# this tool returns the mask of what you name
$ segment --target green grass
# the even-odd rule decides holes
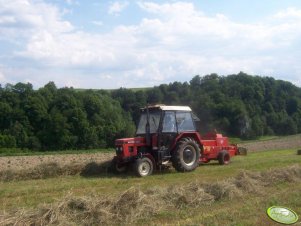
[[[232,201],[227,200],[215,202],[210,206],[202,207],[198,209],[192,209],[190,208],[185,210],[179,211],[179,214],[174,214],[170,217],[163,217],[152,220],[159,224],[166,224],[171,221],[178,225],[198,225],[201,223],[205,225],[239,225],[243,226],[264,225],[279,225],[267,218],[266,209],[274,205],[278,205],[290,207],[300,215],[301,211],[301,196],[300,192],[301,188],[301,183],[292,184],[290,183],[284,183],[273,187],[267,188],[264,194],[260,195],[256,194],[247,194],[242,198],[233,199]]]
[[[32,151],[28,149],[10,148],[0,148],[0,157],[3,156],[24,156],[47,155],[66,154],[80,154],[89,153],[108,152],[112,152],[116,151],[112,148],[102,149],[98,149],[78,150],[67,150],[47,151]]]
[[[231,143],[239,144],[240,143],[247,143],[252,142],[265,141],[281,138],[281,136],[263,136],[259,137],[255,138],[257,139],[253,139],[247,140],[249,139],[243,139],[236,137],[231,137],[229,138]]]
[[[301,165],[301,156],[296,154],[296,149],[285,150],[253,152],[246,156],[238,156],[234,157],[229,165],[225,166],[221,166],[214,162],[202,165],[192,172],[186,173],[179,173],[172,169],[163,173],[157,173],[151,176],[144,178],[138,178],[130,173],[119,176],[108,174],[99,175],[98,177],[64,176],[54,178],[35,180],[0,182],[0,216],[2,211],[12,211],[21,208],[27,209],[38,208],[42,204],[48,204],[58,202],[70,194],[73,196],[83,196],[110,197],[117,196],[126,190],[132,187],[137,187],[142,191],[157,187],[170,187],[182,186],[194,181],[200,181],[206,183],[211,183],[228,179],[237,175],[241,170],[245,170],[263,172],[272,169],[276,169],[297,164]],[[137,225],[230,225],[276,225],[266,215],[266,209],[273,205],[280,205],[290,207],[301,216],[301,183],[297,183],[279,182],[273,186],[264,188],[261,193],[249,193],[231,200],[224,199],[220,201],[217,201],[208,206],[202,206],[197,208],[187,207],[179,209],[173,208],[159,212],[159,214],[133,222]]]
[[[273,136],[273,135],[257,137],[256,139],[249,139],[251,140],[242,139],[238,137],[229,137],[230,142],[236,144],[248,143],[261,141],[265,141],[281,139],[289,139],[300,136],[300,134],[294,134],[296,135],[282,136]]]
[[[301,184],[292,184],[284,183],[267,189],[266,194],[270,195],[247,194],[242,198],[233,199],[232,201],[226,200],[215,202],[209,206],[201,207],[197,209],[189,208],[180,210],[176,210],[172,213],[163,213],[152,220],[153,224],[163,225],[172,223],[174,225],[198,225],[202,224],[211,226],[218,225],[239,225],[243,226],[264,225],[277,225],[266,216],[266,209],[271,206],[276,205],[288,206],[297,212],[301,213],[301,193],[300,195]],[[293,190],[288,193],[288,186],[290,186]],[[144,221],[144,223],[148,223],[150,221]]]
[[[273,168],[285,167],[294,164],[300,164],[301,160],[301,156],[296,155],[296,150],[283,150],[279,151],[267,151],[250,153],[248,156],[237,156],[233,158],[231,164],[222,167],[215,162],[199,166],[195,171],[187,173],[179,173],[173,170],[163,173],[158,173],[145,178],[138,178],[130,174],[126,174],[121,176],[107,175],[99,175],[99,177],[92,177],[88,178],[79,176],[67,176],[47,179],[22,181],[0,182],[0,210],[6,210],[18,208],[23,208],[36,207],[42,203],[49,203],[57,201],[69,193],[79,196],[84,196],[93,194],[103,196],[112,196],[117,195],[133,186],[138,187],[143,190],[158,186],[159,187],[174,186],[186,184],[192,181],[202,181],[205,183],[214,182],[236,176],[241,170],[264,171]],[[285,189],[291,188],[286,185]]]
[[[234,144],[250,143],[251,142],[265,141],[281,138],[281,136],[260,136],[262,137],[258,137],[255,139],[249,139],[251,140],[246,139],[242,139],[238,137],[229,137],[230,142]]]
[[[47,151],[33,151],[28,149],[12,148],[0,148],[0,157],[3,156],[25,156],[44,155],[65,154],[76,154],[91,153],[106,152],[110,152],[115,151],[114,148],[108,148],[106,149],[102,148],[98,149],[78,150],[67,150]],[[230,143],[236,144],[251,143],[253,142],[264,141],[282,139],[290,139],[296,137],[300,137],[301,134],[295,134],[297,135],[283,136],[264,136],[251,140],[244,140],[240,138],[236,137],[229,137]]]

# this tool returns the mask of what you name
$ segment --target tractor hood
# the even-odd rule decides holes
[[[135,145],[133,144],[140,145],[145,143],[145,138],[143,137],[135,137],[133,138],[124,138],[115,140],[115,145],[118,146],[116,145],[130,144]]]

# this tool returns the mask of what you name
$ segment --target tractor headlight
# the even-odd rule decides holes
[[[116,153],[121,153],[123,150],[122,146],[118,146],[120,147],[116,147]]]

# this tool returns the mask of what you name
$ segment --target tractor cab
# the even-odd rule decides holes
[[[193,119],[192,114],[190,107],[182,106],[174,106],[157,105],[151,106],[141,109],[141,116],[138,124],[136,133],[136,137],[144,137],[147,143],[153,150],[162,149],[170,149],[174,140],[180,133],[185,132],[195,132],[196,130],[195,124]]]

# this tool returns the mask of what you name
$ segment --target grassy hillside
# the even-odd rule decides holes
[[[82,219],[84,213],[77,209],[83,205],[87,215],[85,219],[91,223],[94,219],[105,220],[108,215],[99,212],[97,205],[105,205],[102,200],[107,200],[107,204],[115,205],[114,210],[126,208],[128,202],[132,203],[131,210],[139,212],[118,215],[118,219],[137,224],[200,225],[255,225],[275,225],[266,216],[265,212],[266,208],[272,205],[282,205],[290,207],[300,214],[301,210],[301,185],[300,181],[301,177],[301,156],[297,155],[295,149],[285,150],[254,152],[246,156],[236,156],[229,166],[221,166],[213,162],[199,167],[194,172],[186,173],[178,173],[173,170],[156,174],[146,178],[138,178],[129,174],[118,176],[104,174],[93,177],[84,177],[79,175],[36,180],[0,182],[0,193],[1,211],[13,211],[22,208],[24,219],[33,213],[36,218],[42,218],[40,211],[46,208],[54,213],[60,205],[67,209],[62,210],[60,214],[65,214],[70,217],[77,215],[78,219],[68,219],[74,221]],[[201,192],[204,187],[213,187],[219,182],[220,199],[213,199],[205,200],[195,205],[190,205],[191,199],[185,200],[185,193],[187,192],[194,197],[203,197]],[[251,188],[238,191],[231,181],[246,170],[254,177],[245,182]],[[259,183],[254,172],[261,172],[270,184],[264,186]],[[0,221],[16,219],[17,213],[11,212],[11,215],[7,214],[0,217]],[[272,170],[276,170],[276,180],[272,182],[270,175],[275,176]],[[165,200],[163,205],[156,206],[160,200]],[[293,166],[293,168],[283,169],[283,174],[280,168]],[[156,198],[156,194],[165,196],[165,198]],[[141,215],[138,209],[142,209],[146,213]],[[158,208],[149,210],[148,205]],[[75,211],[72,216],[68,215],[69,211]],[[151,204],[146,197],[152,197]],[[261,176],[260,183],[266,180]],[[180,198],[182,193],[184,199],[174,200]],[[168,198],[173,201],[166,201],[166,196]],[[107,206],[99,207],[106,210]],[[125,203],[124,198],[128,199]],[[34,212],[26,212],[30,210]]]

